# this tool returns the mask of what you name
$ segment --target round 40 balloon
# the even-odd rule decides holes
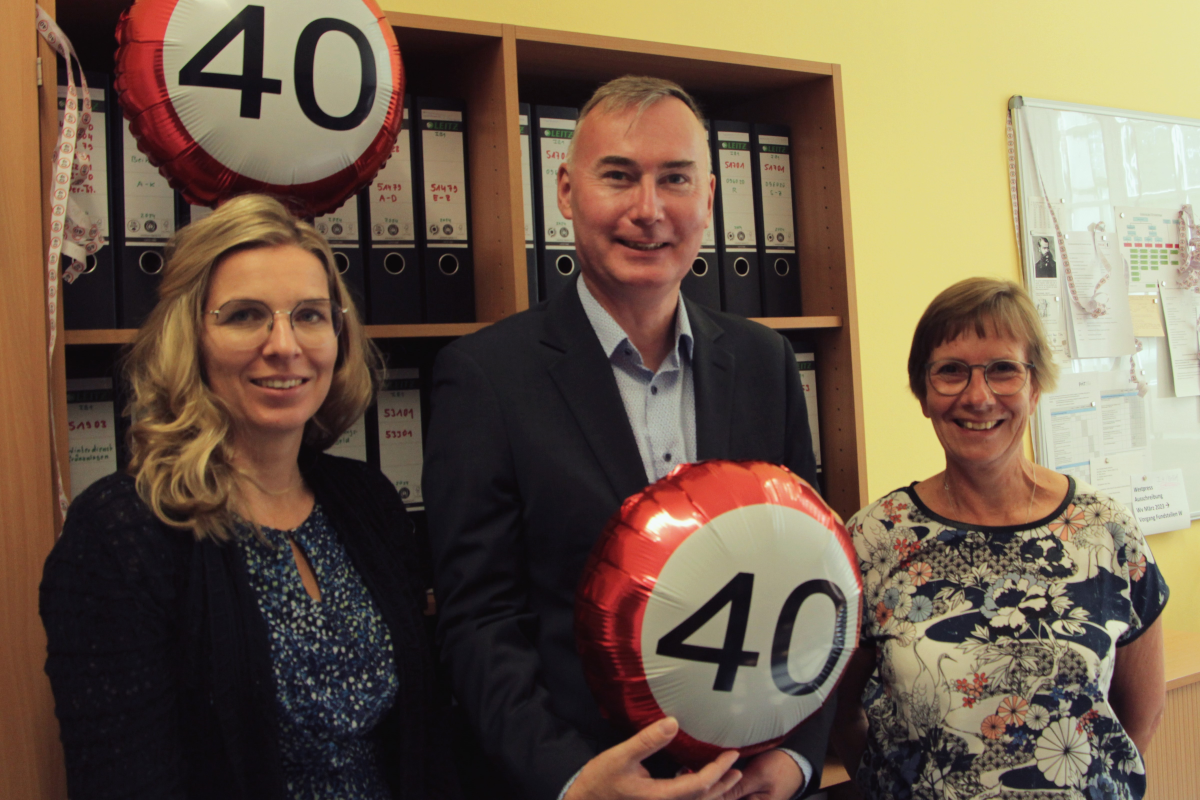
[[[861,579],[850,538],[842,524],[809,485],[784,468],[761,462],[710,461],[684,466],[626,501],[607,526],[585,567],[576,602],[576,635],[588,682],[606,714],[632,732],[668,715],[678,718],[681,732],[666,749],[682,763],[697,768],[728,748],[749,755],[771,748],[820,708],[832,692],[856,646],[860,622]]]
[[[118,47],[115,88],[138,145],[190,203],[210,206],[229,196],[254,190],[274,194],[303,216],[316,216],[336,208],[373,177],[388,157],[401,125],[404,79],[398,44],[375,0],[264,0],[244,5],[217,0],[138,0],[123,13],[117,28]]]

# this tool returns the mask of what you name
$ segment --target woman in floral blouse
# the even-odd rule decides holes
[[[1085,483],[1032,463],[1024,455],[1024,434],[1041,392],[1053,390],[1057,373],[1036,311],[1023,289],[1009,282],[977,278],[958,283],[937,296],[918,323],[909,358],[909,381],[945,452],[945,471],[895,491],[861,510],[849,523],[864,578],[863,641],[841,686],[835,742],[846,764],[857,765],[856,781],[869,798],[1028,798],[1039,797],[1141,798],[1146,784],[1142,757],[1166,703],[1160,614],[1169,592],[1134,518],[1121,504]]]

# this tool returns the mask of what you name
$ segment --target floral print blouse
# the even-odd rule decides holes
[[[269,632],[281,753],[289,795],[297,799],[338,798],[342,800],[380,800],[391,797],[382,775],[371,731],[393,705],[398,686],[391,636],[359,573],[355,570],[341,541],[318,504],[305,522],[291,532],[262,527],[262,539],[243,529],[238,540],[249,572],[250,583]],[[288,539],[293,539],[307,557],[321,593],[321,601],[314,601],[304,589]]]
[[[901,488],[858,512],[848,523],[864,580],[863,640],[877,645],[877,669],[862,697],[869,721],[867,747],[856,778],[869,798],[1087,798],[1110,800],[1142,797],[1146,789],[1143,760],[1106,701],[1118,646],[1130,643],[1158,618],[1169,592],[1134,518],[1121,504],[1073,478],[1063,503],[1048,517],[1021,526],[991,527],[954,522],[930,512],[911,487]]]

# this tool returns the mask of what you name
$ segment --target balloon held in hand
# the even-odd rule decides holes
[[[588,683],[607,716],[634,731],[668,715],[677,718],[681,731],[665,749],[682,763],[696,768],[732,748],[747,756],[772,748],[820,708],[833,691],[858,640],[862,584],[849,535],[828,506],[809,485],[785,468],[761,462],[710,461],[682,466],[628,500],[606,526],[585,568],[576,601],[576,633]]]

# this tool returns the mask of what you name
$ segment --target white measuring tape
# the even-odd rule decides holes
[[[79,92],[74,81],[72,62],[80,63],[69,40],[49,15],[40,6],[36,6],[37,31],[66,61],[67,90],[62,123],[53,156],[50,240],[46,268],[49,326],[48,363],[52,366],[58,332],[59,274],[64,239],[68,234],[68,220],[67,211],[73,173],[78,157],[76,146],[77,133],[81,122],[79,111]],[[50,406],[52,452],[60,510],[64,521],[69,504],[64,488],[61,465],[58,456],[57,431],[54,422],[54,398],[51,392]],[[83,103],[83,125],[90,123],[91,113],[90,96],[81,64],[79,69]],[[70,283],[84,270],[84,263],[76,262],[63,273],[63,279]]]

